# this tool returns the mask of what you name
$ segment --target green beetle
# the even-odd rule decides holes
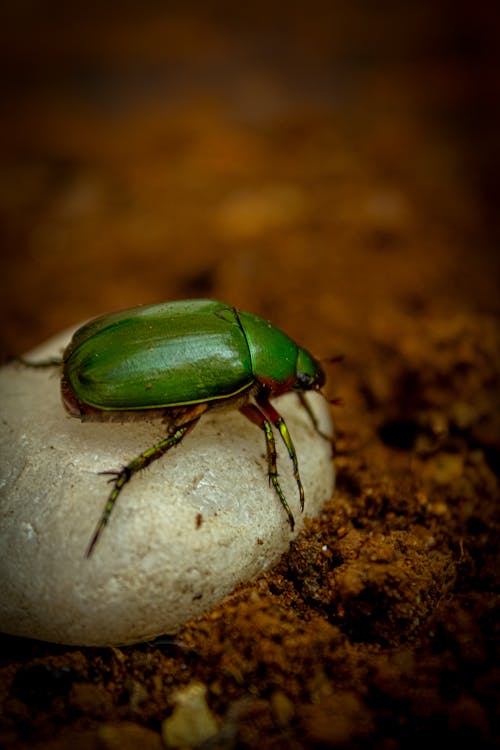
[[[269,400],[286,392],[296,391],[317,429],[317,423],[302,392],[309,390],[320,390],[325,382],[325,375],[318,361],[284,333],[262,318],[217,301],[200,299],[144,306],[100,317],[77,330],[64,353],[61,384],[63,402],[69,413],[84,420],[115,419],[146,411],[159,410],[169,418],[171,425],[167,436],[112,475],[113,487],[87,551],[89,557],[109,518],[121,490],[134,474],[144,468],[182,440],[209,407],[231,404],[265,432],[269,478],[287,514],[292,531],[294,527],[294,518],[278,480],[273,425],[277,428],[288,450],[299,492],[301,510],[305,504],[295,448],[285,422]]]

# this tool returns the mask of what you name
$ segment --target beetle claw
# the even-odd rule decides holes
[[[99,475],[107,475],[111,477],[108,479],[108,483],[116,483],[119,479],[123,477],[126,483],[130,479],[131,475],[131,472],[128,466],[123,466],[122,470],[111,470],[99,472]]]

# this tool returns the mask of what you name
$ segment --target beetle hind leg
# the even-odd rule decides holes
[[[289,523],[292,531],[294,530],[295,520],[278,479],[277,462],[277,457],[274,437],[271,424],[265,414],[261,412],[255,404],[250,403],[240,407],[240,412],[264,431],[266,442],[269,482],[271,482],[279,498],[281,503],[287,514]]]
[[[90,557],[99,538],[110,517],[120,493],[123,488],[137,472],[143,469],[166,453],[169,449],[179,444],[189,431],[193,429],[199,420],[201,415],[206,409],[206,405],[198,405],[185,412],[182,421],[169,431],[168,436],[143,452],[119,471],[101,472],[112,475],[110,481],[114,485],[108,498],[100,519],[96,527],[85,556]]]

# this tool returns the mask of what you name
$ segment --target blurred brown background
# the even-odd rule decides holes
[[[259,0],[241,7],[232,2],[42,2],[23,0],[3,6],[0,28],[1,122],[0,126],[1,306],[1,350],[4,355],[20,353],[62,328],[103,312],[137,304],[194,296],[214,296],[268,316],[321,355],[346,350],[364,339],[374,321],[390,321],[394,315],[413,316],[423,309],[492,311],[498,308],[497,252],[499,92],[496,3],[331,2],[285,3]]]

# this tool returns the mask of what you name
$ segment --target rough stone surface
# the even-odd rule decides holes
[[[116,469],[161,438],[165,428],[158,418],[125,424],[83,423],[67,415],[60,401],[58,369],[31,369],[19,364],[9,364],[0,370],[0,581],[0,629],[7,633],[70,644],[101,645],[133,643],[172,631],[222,598],[237,584],[272,564],[302,527],[303,520],[289,458],[277,435],[279,478],[296,519],[295,535],[290,530],[286,515],[266,476],[265,440],[261,431],[236,411],[215,411],[204,416],[182,444],[139,474],[125,488],[90,560],[84,554],[110,489],[100,472]],[[316,515],[333,490],[334,474],[330,444],[316,433],[293,393],[274,401],[287,422],[297,450],[306,497],[305,515]],[[60,354],[71,334],[66,332],[29,354],[33,360]],[[308,396],[325,432],[332,430],[328,406],[318,393]]]

